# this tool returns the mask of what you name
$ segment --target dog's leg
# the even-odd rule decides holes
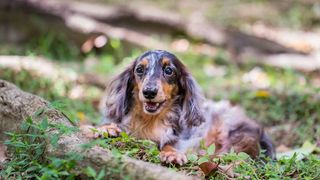
[[[161,162],[170,163],[172,163],[182,165],[187,163],[187,158],[185,154],[183,153],[178,152],[172,145],[165,145],[161,150],[160,154],[160,158]]]
[[[103,137],[104,133],[107,133],[108,136],[115,137],[119,136],[121,132],[121,129],[114,123],[109,123],[111,124],[107,124],[97,127],[96,127],[89,125],[81,125],[80,128],[81,132],[87,137],[90,138],[96,138]]]

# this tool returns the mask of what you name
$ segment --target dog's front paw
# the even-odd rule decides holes
[[[171,163],[176,164],[183,165],[187,163],[187,158],[185,154],[175,151],[161,151],[160,154],[160,158],[161,162],[167,163],[167,164]]]
[[[122,131],[121,130],[115,123],[111,123],[111,124],[101,126],[97,128],[96,129],[95,136],[93,137],[98,138],[103,137],[107,135],[109,137],[118,137]]]
[[[81,132],[88,138],[98,138],[106,136],[109,137],[117,137],[120,135],[121,131],[121,130],[116,124],[112,123],[111,124],[105,125],[99,127],[95,127],[90,125],[81,125],[80,128]]]

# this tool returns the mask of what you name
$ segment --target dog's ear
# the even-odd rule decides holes
[[[202,111],[201,104],[203,100],[199,87],[195,80],[192,76],[186,69],[185,67],[182,67],[181,72],[180,84],[182,99],[182,115],[180,120],[185,123],[186,123],[188,127],[195,126],[199,126],[204,120],[203,112]]]
[[[105,105],[106,105],[105,110],[105,114],[107,118],[108,119],[114,122],[120,123],[121,122],[123,117],[130,111],[130,109],[132,102],[133,96],[134,80],[133,69],[135,65],[134,61],[130,66],[126,68],[123,72],[114,78],[108,86],[107,89],[107,95]]]

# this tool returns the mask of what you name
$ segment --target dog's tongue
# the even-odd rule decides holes
[[[156,111],[159,104],[160,103],[150,102],[146,102],[146,107],[145,105],[146,110],[151,111]]]

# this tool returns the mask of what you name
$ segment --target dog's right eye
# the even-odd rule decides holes
[[[173,73],[173,69],[171,67],[167,67],[164,69],[164,73],[169,76],[171,76]]]
[[[144,72],[144,70],[141,66],[136,68],[136,72],[138,75],[142,75]]]

